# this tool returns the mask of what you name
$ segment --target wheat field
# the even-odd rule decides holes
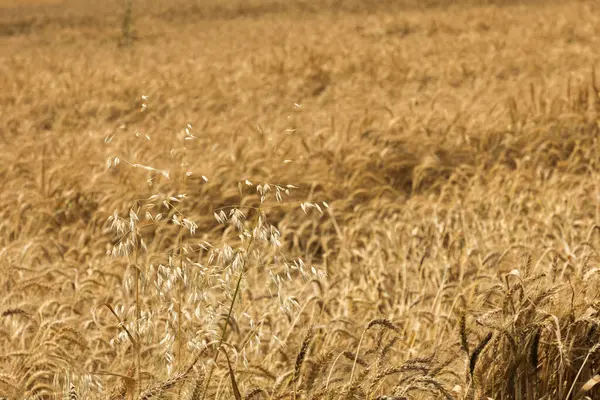
[[[600,245],[600,72],[596,71],[600,41],[600,5],[594,1],[394,0],[174,0],[168,3],[146,0],[0,0],[0,399],[388,399],[600,399],[600,258],[595,249]]]

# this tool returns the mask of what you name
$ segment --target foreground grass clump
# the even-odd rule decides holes
[[[151,399],[155,398],[224,399],[581,399],[598,397],[598,313],[600,218],[598,177],[600,91],[593,44],[600,35],[597,3],[584,1],[559,3],[462,1],[452,5],[438,3],[349,1],[344,4],[257,0],[224,4],[179,0],[166,6],[135,1],[135,41],[119,48],[123,15],[77,2],[6,9],[0,15],[0,124],[0,272],[0,398]]]

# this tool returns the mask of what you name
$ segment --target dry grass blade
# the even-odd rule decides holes
[[[589,349],[587,354],[575,376],[573,379],[573,382],[566,397],[569,398],[572,393],[579,378],[587,363],[590,358],[600,347],[600,343],[596,343],[593,347]],[[594,377],[587,381],[579,392],[581,393],[583,391],[584,393],[592,389],[596,385],[595,379],[597,376],[596,374]],[[589,383],[589,389],[584,390],[588,385]]]
[[[572,399],[577,400],[583,397],[599,383],[600,383],[600,375],[595,375],[595,376],[589,379],[581,388],[575,395]]]
[[[232,386],[233,393],[236,400],[242,400],[242,396],[238,386],[234,371],[233,371],[228,354],[224,349],[223,351],[225,355],[228,367],[229,374]]]

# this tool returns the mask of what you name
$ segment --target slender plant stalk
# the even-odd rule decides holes
[[[137,341],[134,347],[135,351],[136,375],[136,387],[137,395],[141,394],[141,370],[140,347],[140,327],[139,325],[141,317],[140,304],[139,289],[140,271],[138,263],[138,252],[135,246],[133,250],[134,254],[135,284],[135,313],[136,317],[135,326],[135,334]]]
[[[597,350],[598,346],[599,345],[596,345],[591,348],[588,352],[584,360],[575,377],[571,386],[570,387],[569,391],[566,396],[565,399],[569,399],[581,374],[591,355]]]
[[[183,346],[182,329],[183,316],[182,313],[182,307],[184,299],[184,294],[185,286],[183,280],[184,255],[183,248],[183,229],[181,223],[179,226],[178,238],[179,256],[179,265],[182,275],[178,281],[178,333],[177,338],[178,342],[177,359],[178,365],[182,365]],[[187,161],[187,151],[185,137],[183,140],[183,156],[181,164],[182,168],[182,176],[181,180],[182,186],[182,193],[185,193],[187,186],[187,175],[186,171]],[[180,211],[179,213],[182,221],[184,217]]]
[[[246,264],[246,258],[243,259],[239,275],[237,281],[233,297],[229,308],[227,316],[222,328],[220,338],[216,349],[214,358],[207,377],[203,394],[201,399],[204,400],[206,396],[212,375],[218,360],[218,358],[225,336],[236,300],[237,299],[244,273]],[[262,208],[259,206],[253,225],[253,230],[255,229],[258,223]],[[254,235],[251,236],[247,246],[246,245],[245,254],[247,255],[249,252],[254,240]]]
[[[178,289],[178,333],[177,337],[178,343],[178,348],[177,355],[178,365],[182,365],[182,346],[183,342],[182,335],[182,308],[184,293],[183,277],[180,277],[179,282]],[[183,259],[182,236],[182,227],[183,226],[179,225],[179,240],[178,238],[179,246],[179,266],[183,275]]]

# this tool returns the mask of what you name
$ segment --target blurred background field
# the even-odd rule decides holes
[[[0,395],[9,398],[59,398],[69,391],[82,398],[239,398],[266,399],[294,398],[403,399],[451,398],[536,399],[597,397],[600,309],[597,247],[600,222],[599,151],[600,72],[596,72],[600,34],[600,7],[595,1],[369,0],[132,1],[128,38],[124,38],[125,0],[0,0],[0,313]],[[265,247],[248,248],[213,216],[224,207],[240,206],[248,218],[243,229],[251,229],[259,202],[255,186],[260,183],[296,186],[280,203],[273,197],[262,210],[281,235],[281,251],[288,260],[302,258],[307,271],[291,270]],[[108,220],[116,212],[128,220],[132,208],[148,226],[140,234],[147,246],[126,258],[107,254],[119,241]],[[211,363],[231,300],[235,301],[225,340],[231,368],[223,355]],[[181,198],[181,213],[198,226],[187,234],[172,219],[179,211],[156,200]],[[244,267],[228,262],[226,245],[242,248]],[[117,324],[119,320],[135,331],[138,349]],[[240,297],[234,295],[236,277],[244,269]],[[145,212],[165,214],[162,221],[145,219]],[[118,319],[101,306],[104,302],[113,306]],[[320,206],[303,211],[300,205],[306,201]],[[135,301],[135,280],[141,281],[140,297]]]

